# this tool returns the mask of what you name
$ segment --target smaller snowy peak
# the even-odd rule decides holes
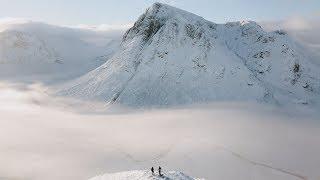
[[[257,23],[253,21],[238,21],[236,22],[229,22],[225,24],[223,28],[225,27],[227,31],[239,32],[242,33],[238,36],[243,37],[252,37],[257,35],[266,34],[266,33],[261,26]],[[230,34],[229,34],[226,36],[230,36]]]
[[[259,24],[254,21],[243,20],[241,21],[231,22],[227,22],[226,25],[228,27],[239,27],[243,26],[246,27],[253,27],[262,29],[262,28]]]
[[[47,43],[43,40],[34,35],[25,32],[13,30],[8,30],[0,33],[0,63],[17,63],[34,61],[56,63],[62,63],[62,59],[55,50],[51,47],[49,47]]]
[[[164,180],[162,179],[169,180],[205,180],[203,179],[198,179],[190,177],[181,172],[175,172],[173,171],[165,173],[164,174],[163,176],[153,175],[152,175],[150,171],[144,170],[146,171],[135,171],[121,172],[117,173],[100,175],[90,179],[88,180]]]
[[[96,32],[88,30],[51,25],[43,23],[31,22],[25,22],[17,23],[13,22],[9,25],[5,23],[0,22],[0,79],[13,79],[21,81],[32,79],[32,81],[50,82],[54,83],[78,77],[98,67],[107,61],[119,48],[121,40],[120,33],[119,35],[107,32]]]

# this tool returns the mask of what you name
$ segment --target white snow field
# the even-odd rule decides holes
[[[180,172],[173,172],[173,171],[165,173],[164,176],[152,175],[149,170],[147,171],[132,171],[117,173],[111,174],[107,174],[95,177],[90,179],[91,180],[135,180],[159,180],[163,179],[172,180],[201,180],[199,179],[192,178]]]

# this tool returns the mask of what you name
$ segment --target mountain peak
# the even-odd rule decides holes
[[[172,6],[166,4],[160,3],[157,2],[147,9],[145,13],[141,15],[132,28],[129,29],[125,34],[123,38],[123,41],[130,40],[128,39],[133,39],[134,37],[142,35],[144,40],[147,41],[170,19],[174,19],[178,21],[182,21],[187,22],[195,21],[204,20],[203,18],[194,14]]]
[[[157,2],[153,3],[148,9],[149,10],[158,10],[163,7],[175,8],[171,6],[163,3]]]
[[[174,16],[179,14],[185,16],[195,16],[199,17],[199,16],[184,10],[171,6],[167,4],[156,2],[146,10],[146,13],[150,15],[155,15],[159,17],[164,16]]]
[[[221,101],[252,101],[274,103],[302,102],[306,104],[316,95],[320,85],[317,77],[319,70],[310,64],[298,48],[289,38],[278,33],[266,32],[256,23],[252,21],[234,22],[223,24],[216,24],[196,15],[165,4],[155,3],[148,9],[124,35],[121,49],[106,63],[83,77],[63,90],[61,94],[70,94],[80,97],[91,98],[95,100],[104,99],[110,104],[116,103],[136,107],[167,106],[203,103]]]

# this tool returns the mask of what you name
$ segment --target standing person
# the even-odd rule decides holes
[[[151,168],[152,175],[154,175],[154,167]]]
[[[162,172],[162,168],[159,166],[158,170],[159,176],[163,176],[161,170]]]

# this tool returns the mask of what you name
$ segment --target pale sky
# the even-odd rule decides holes
[[[36,21],[40,21],[60,25],[73,25],[86,24],[90,25],[107,24],[126,24],[134,22],[143,11],[156,0],[0,0],[0,18],[24,18]],[[211,21],[218,23],[222,23],[227,21],[248,20],[260,21],[281,20],[293,17],[300,17],[309,18],[320,17],[320,0],[158,0],[161,2],[167,3],[194,13],[199,15]]]

